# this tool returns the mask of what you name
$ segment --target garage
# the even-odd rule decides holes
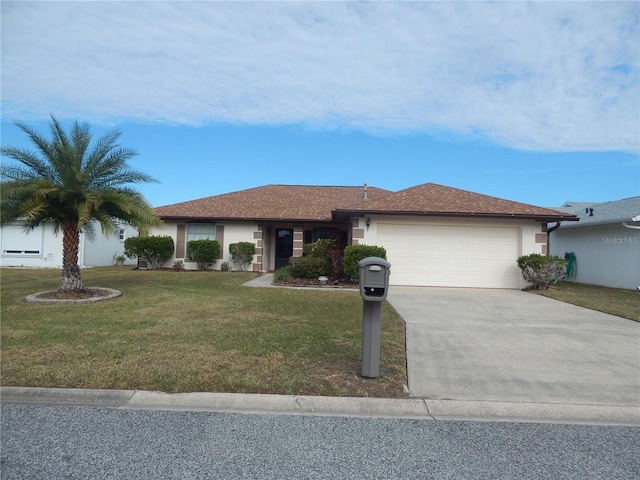
[[[519,228],[507,226],[501,227],[450,225],[430,225],[391,223],[378,223],[377,228],[377,245],[383,246],[387,252],[387,258],[391,264],[391,272],[390,281],[391,285],[497,288],[519,288],[521,280],[516,260],[520,254],[521,232]]]

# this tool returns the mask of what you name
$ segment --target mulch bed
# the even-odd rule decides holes
[[[104,297],[109,295],[113,292],[107,289],[97,288],[87,288],[83,291],[63,292],[56,290],[41,293],[37,295],[37,298],[59,300],[78,300],[87,299],[95,297]]]

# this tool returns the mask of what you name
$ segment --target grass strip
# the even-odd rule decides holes
[[[559,282],[548,290],[541,292],[542,295],[565,302],[640,322],[640,292],[636,291],[611,288],[567,282]]]

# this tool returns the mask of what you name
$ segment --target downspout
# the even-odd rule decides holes
[[[551,251],[550,234],[551,233],[559,228],[561,224],[561,221],[557,221],[555,226],[552,227],[547,229],[547,255],[550,255]]]

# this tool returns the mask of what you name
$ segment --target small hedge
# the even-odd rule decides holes
[[[294,257],[290,259],[292,277],[300,278],[316,278],[323,275],[327,275],[327,262],[325,258],[307,257]]]
[[[565,264],[565,260],[556,256],[547,256],[539,254],[530,254],[518,258],[517,263],[522,272],[523,277],[527,282],[531,283],[533,288],[537,290],[546,290],[550,284],[556,281],[564,275]]]
[[[359,271],[358,262],[363,259],[369,257],[379,257],[386,260],[386,251],[383,247],[364,245],[353,245],[351,246],[347,246],[344,251],[344,262],[343,267],[345,274],[349,275],[352,279],[357,280],[359,279]]]
[[[220,246],[219,242],[215,240],[205,239],[201,239],[199,240],[192,240],[187,243],[187,250],[189,258],[196,261],[198,266],[198,270],[205,270],[215,262],[219,254]]]
[[[124,254],[130,258],[137,258],[146,262],[148,268],[154,270],[162,267],[165,262],[174,254],[174,242],[171,236],[149,236],[147,237],[131,237],[126,239],[124,243]]]
[[[255,251],[255,244],[250,242],[239,242],[237,243],[233,243],[229,245],[229,251],[231,258],[231,262],[237,266],[239,270],[244,271],[246,270],[248,265],[252,262]]]

